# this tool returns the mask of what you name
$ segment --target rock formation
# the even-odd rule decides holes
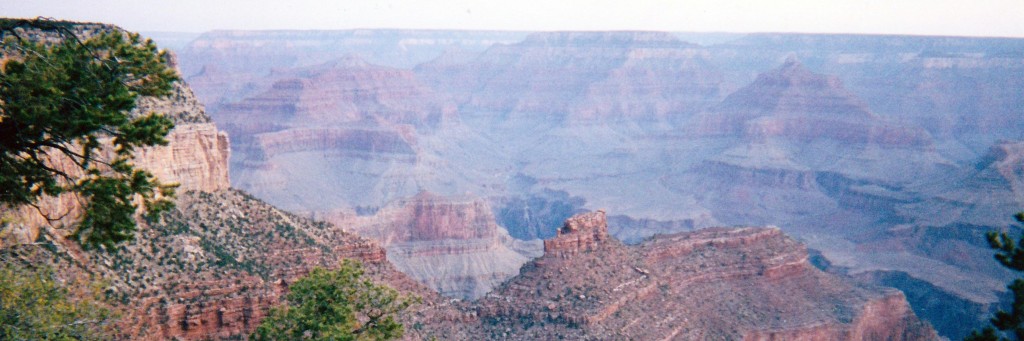
[[[411,198],[398,201],[381,209],[371,216],[331,215],[325,217],[339,226],[344,226],[357,234],[380,242],[388,251],[388,259],[399,270],[445,296],[466,299],[475,299],[489,292],[494,287],[519,273],[519,268],[528,261],[542,254],[540,241],[522,241],[511,238],[503,227],[497,225],[490,208],[483,200],[466,197],[442,197],[426,192],[422,192]]]
[[[383,182],[373,178],[386,169],[397,178],[415,178],[420,163],[431,156],[419,154],[419,136],[457,120],[454,107],[441,96],[422,85],[410,71],[373,65],[351,56],[321,64],[277,72],[270,88],[256,96],[238,102],[219,105],[212,117],[234,137],[235,152],[232,159],[234,184],[282,207],[299,210],[330,210],[362,205],[379,207],[384,203],[381,196],[393,201],[401,194],[414,195],[417,190],[413,184],[394,186],[391,180]],[[337,179],[352,179],[358,186]],[[310,194],[306,189],[319,188],[316,194]]]
[[[452,49],[474,52],[479,52],[496,43],[510,43],[520,40],[526,34],[519,32],[477,32],[434,30],[354,30],[332,31],[299,31],[295,30],[245,31],[220,30],[204,33],[186,45],[181,51],[184,76],[201,95],[203,102],[211,105],[234,102],[265,90],[267,84],[261,78],[278,70],[314,65],[353,55],[377,65],[385,65],[391,67],[410,68],[418,64],[435,58]]]
[[[559,236],[547,241],[545,255],[525,266],[523,272],[480,301],[477,309],[487,331],[512,339],[547,339],[559,337],[610,339],[762,339],[927,340],[938,338],[933,330],[914,315],[900,291],[854,285],[836,276],[824,273],[809,265],[806,247],[786,236],[777,228],[715,228],[657,237],[633,247],[624,246],[612,238],[597,238],[608,233],[603,211],[570,217]]]
[[[604,210],[597,210],[599,211],[577,215],[567,220],[562,228],[557,231],[557,235],[553,239],[544,240],[544,255],[567,256],[582,252],[594,250],[605,241],[609,239],[607,221]]]

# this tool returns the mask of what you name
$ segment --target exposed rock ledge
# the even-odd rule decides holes
[[[934,330],[915,316],[901,293],[893,289],[859,285],[816,269],[808,261],[808,254],[804,245],[784,235],[780,229],[772,227],[714,228],[656,237],[637,246],[626,246],[606,235],[607,225],[604,212],[599,211],[571,217],[556,237],[545,242],[545,255],[524,266],[520,274],[478,302],[478,315],[485,321],[484,328],[498,334],[507,333],[511,339],[549,339],[557,337],[605,339],[735,339],[758,340],[794,339],[865,340],[937,340]]]

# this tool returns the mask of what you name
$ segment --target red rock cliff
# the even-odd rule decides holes
[[[637,246],[626,246],[599,233],[605,225],[602,211],[569,218],[561,234],[547,242],[545,256],[526,265],[520,274],[478,302],[478,313],[483,320],[494,322],[482,328],[517,340],[567,338],[574,339],[648,339],[655,340],[743,339],[756,340],[931,340],[937,338],[935,332],[913,314],[902,294],[895,290],[860,286],[842,278],[822,272],[809,263],[807,249],[775,228],[715,228],[656,237]]]

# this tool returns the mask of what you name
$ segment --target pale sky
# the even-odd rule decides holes
[[[0,0],[0,17],[51,17],[61,19],[112,23],[133,31],[159,31],[200,32],[217,29],[318,29],[397,28],[542,31],[565,30],[642,30],[708,32],[738,32],[866,33],[930,35],[1024,37],[1024,0],[659,0],[528,0],[506,1],[458,0],[280,0],[274,1],[240,0]]]

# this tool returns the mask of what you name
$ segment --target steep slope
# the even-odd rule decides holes
[[[46,248],[35,246],[15,246],[2,249],[3,259],[37,266],[43,264],[53,265],[64,278],[84,277],[108,281],[107,295],[123,303],[119,338],[138,340],[161,340],[177,338],[192,340],[238,338],[252,332],[271,306],[280,304],[289,284],[315,266],[334,267],[344,258],[363,261],[371,278],[424,298],[424,304],[414,307],[400,319],[405,325],[430,324],[428,328],[409,332],[425,338],[448,322],[471,318],[450,307],[435,293],[419,285],[398,271],[386,261],[385,250],[375,243],[355,236],[329,224],[307,220],[279,210],[237,190],[222,190],[214,192],[187,192],[179,196],[176,209],[158,221],[143,223],[136,239],[116,253],[84,252],[71,242],[48,235],[38,239]],[[443,330],[441,335],[458,335],[456,330]]]
[[[479,302],[480,315],[489,333],[513,339],[551,339],[556,337],[611,339],[744,339],[930,340],[937,338],[933,330],[914,316],[901,293],[895,290],[852,285],[838,277],[823,273],[810,265],[806,249],[776,228],[716,228],[658,237],[633,247],[624,246],[608,236],[604,211],[597,211],[571,217],[555,238],[545,241],[545,255],[529,264],[522,273]]]

